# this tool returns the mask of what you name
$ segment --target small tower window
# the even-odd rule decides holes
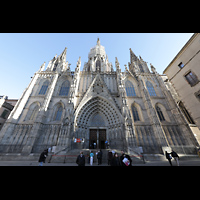
[[[182,69],[184,66],[185,65],[181,62],[181,64],[180,62],[178,66],[180,66],[178,67]]]
[[[101,64],[100,60],[97,60],[96,63],[96,71],[101,71]]]

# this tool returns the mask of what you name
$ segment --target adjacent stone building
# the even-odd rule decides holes
[[[16,104],[18,100],[16,99],[8,99],[8,96],[5,95],[1,95],[0,98],[0,131],[3,126],[9,115],[13,109]]]
[[[183,152],[193,153],[198,144],[189,127],[187,122],[178,108],[168,88],[163,80],[165,78],[157,73],[155,68],[151,65],[151,72],[146,63],[141,57],[138,58],[130,48],[130,61],[124,72],[122,72],[117,58],[115,58],[115,70],[109,61],[104,48],[98,38],[96,46],[90,49],[88,56],[88,62],[85,63],[81,72],[81,58],[79,57],[74,71],[70,71],[70,65],[66,60],[67,47],[58,57],[56,55],[50,62],[45,70],[45,62],[34,75],[29,85],[23,93],[0,133],[0,153],[10,153],[15,152],[24,154],[37,153],[50,146],[56,146],[57,150],[67,148],[67,151],[78,148],[86,149],[94,147],[95,142],[98,148],[105,148],[105,141],[107,140],[111,149],[124,149],[130,152],[140,146],[143,148],[144,153],[163,153],[163,147],[169,146],[175,149],[179,152]],[[74,143],[74,138],[81,138],[83,142],[79,143]]]
[[[195,136],[197,137],[198,141],[200,141],[200,63],[200,45],[199,47],[200,39],[200,34],[195,32],[192,36],[170,63],[164,71],[168,78],[168,80],[173,86],[178,95],[175,99],[181,111],[188,122]]]

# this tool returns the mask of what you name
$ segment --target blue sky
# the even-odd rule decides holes
[[[130,47],[137,56],[140,55],[148,64],[152,63],[159,73],[161,74],[168,65],[180,50],[193,34],[194,33],[14,33],[0,33],[0,95],[6,95],[10,98],[20,98],[23,92],[30,82],[31,78],[43,63],[45,61],[47,66],[48,62],[56,55],[60,55],[66,46],[67,48],[67,60],[71,65],[71,70],[74,70],[79,56],[81,56],[81,69],[83,68],[84,62],[88,62],[88,54],[91,48],[96,45],[97,38],[100,38],[101,45],[104,45],[110,63],[111,61],[115,70],[115,57],[117,57],[123,72],[124,70],[124,65],[130,63],[130,54],[129,49]]]

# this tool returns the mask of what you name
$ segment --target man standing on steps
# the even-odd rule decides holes
[[[101,150],[101,148],[97,155],[98,163],[98,165],[101,165],[102,163],[102,158],[103,152]]]
[[[83,154],[83,150],[82,152],[81,150],[80,155],[78,155],[76,162],[78,165],[79,166],[85,166],[85,156]]]

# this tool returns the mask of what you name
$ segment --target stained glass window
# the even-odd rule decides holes
[[[129,80],[125,82],[125,84],[126,92],[127,96],[136,96],[135,90],[133,85]]]
[[[39,95],[45,95],[48,88],[49,82],[50,81],[45,81],[42,86],[40,90]]]
[[[151,84],[148,80],[146,83],[146,84],[148,91],[151,97],[152,96],[156,96],[156,93],[152,84],[152,82]]]
[[[70,82],[68,80],[64,82],[61,87],[59,94],[59,96],[68,96],[70,86]]]
[[[140,121],[139,115],[136,107],[134,106],[132,106],[132,110],[134,121]]]
[[[62,116],[63,109],[61,105],[58,107],[56,114],[55,112],[55,119],[53,120],[57,121],[60,121]]]

